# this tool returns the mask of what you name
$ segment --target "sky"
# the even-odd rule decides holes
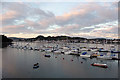
[[[4,0],[4,1],[0,3],[3,6],[0,6],[0,8],[3,8],[0,11],[0,22],[2,22],[2,24],[0,28],[1,34],[3,34],[9,37],[16,37],[27,38],[31,38],[35,37],[39,35],[48,36],[58,36],[63,35],[75,37],[95,38],[118,38],[118,2],[115,1],[111,2],[96,2],[93,0],[91,1],[93,2],[89,2],[86,0],[86,2],[61,2],[58,1],[54,2],[41,2],[43,1],[35,2],[37,1],[31,2],[27,2],[27,0],[23,1],[21,0],[20,2],[16,1],[11,2],[6,0]]]

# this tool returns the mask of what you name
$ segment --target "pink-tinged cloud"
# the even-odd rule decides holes
[[[94,7],[93,7],[93,3],[89,4],[81,5],[71,9],[71,11],[67,13],[64,13],[64,14],[60,16],[56,16],[57,19],[61,19],[66,20],[70,19],[72,17],[83,16],[87,14],[91,11],[92,11]],[[97,8],[97,6],[96,3],[94,6],[96,6],[95,8]]]
[[[60,16],[56,16],[56,23],[63,26],[67,24],[74,24],[72,23],[78,24],[83,27],[90,26],[98,24],[105,23],[111,21],[113,21],[117,19],[117,11],[116,7],[112,9],[109,8],[113,6],[108,7],[108,6],[101,5],[96,3],[93,3],[89,4],[91,3],[88,4],[80,5],[74,8],[69,12],[65,13],[64,14]]]
[[[38,23],[41,27],[42,28],[47,28],[51,25],[54,25],[55,23],[55,17],[49,17],[44,19],[43,19],[38,22]]]
[[[31,26],[32,26],[36,23],[30,20],[24,20],[25,23]]]
[[[48,27],[50,23],[51,22],[47,19],[43,19],[45,20],[41,20],[39,23],[41,27],[42,25],[43,29],[44,27]]]
[[[23,28],[25,26],[23,25],[11,25],[3,27],[3,29],[9,29],[12,28],[10,29],[19,28]]]
[[[36,28],[41,26],[39,25],[38,22],[33,21],[29,20],[24,20],[25,24],[23,24],[27,27],[31,27]]]
[[[18,16],[20,14],[15,11],[9,10],[11,11],[7,11],[6,13],[0,15],[1,18],[2,16],[2,20],[0,20],[0,21],[4,21],[9,19],[16,18],[16,16]]]
[[[23,29],[26,27],[23,25],[7,25],[9,26],[5,26],[2,28],[2,32],[11,33],[16,33],[25,32],[27,30]]]
[[[82,16],[84,16],[88,11],[85,9],[80,9],[79,11],[77,10],[73,10],[67,13],[64,13],[64,14],[60,16],[56,16],[56,20],[57,20],[60,21],[58,20],[62,21],[66,21],[73,17]]]

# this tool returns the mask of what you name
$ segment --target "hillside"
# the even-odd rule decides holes
[[[8,38],[5,36],[4,35],[0,35],[0,48],[7,47],[7,45],[12,44],[10,43],[14,40]]]

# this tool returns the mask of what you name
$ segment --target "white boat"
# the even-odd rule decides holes
[[[53,50],[47,49],[45,49],[45,52],[51,52]]]
[[[87,48],[84,48],[80,49],[80,51],[88,51],[88,49]]]
[[[69,50],[69,47],[62,47],[62,49],[67,50]]]
[[[97,58],[102,59],[108,59],[109,60],[113,58],[109,56],[104,56],[106,55],[102,56],[97,56]]]
[[[71,54],[73,52],[71,51],[68,51],[64,52],[64,54]]]
[[[90,51],[94,52],[98,51],[98,49],[90,49]]]
[[[77,49],[73,49],[70,51],[74,52],[78,52],[78,50]]]
[[[61,51],[60,50],[56,50],[56,51],[53,52],[55,53],[61,53]]]
[[[88,57],[88,58],[92,55],[87,55],[89,54],[84,55],[80,54],[81,57]]]

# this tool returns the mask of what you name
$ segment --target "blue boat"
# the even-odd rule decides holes
[[[87,53],[87,52],[83,52],[82,55],[88,54]]]

